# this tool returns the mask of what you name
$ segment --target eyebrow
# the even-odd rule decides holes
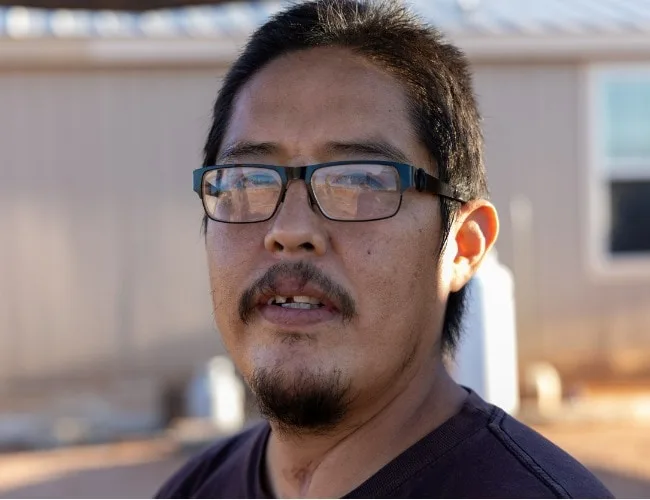
[[[279,145],[269,142],[263,142],[259,143],[245,141],[233,143],[227,146],[224,149],[217,157],[217,163],[223,163],[227,161],[233,162],[244,157],[270,155],[277,153],[280,149]]]
[[[402,163],[410,163],[407,155],[398,148],[383,140],[370,140],[366,141],[336,142],[330,142],[326,144],[324,150],[331,155],[339,155],[354,156],[356,155],[375,158],[380,157],[389,160],[396,161]]]
[[[398,148],[383,140],[358,140],[346,142],[342,141],[331,141],[325,144],[321,151],[328,156],[340,155],[351,156],[360,156],[377,158],[381,158],[402,163],[410,163],[407,155]],[[268,156],[281,153],[282,149],[279,144],[271,142],[255,142],[243,141],[230,144],[224,148],[217,158],[217,163],[234,162],[245,157],[258,156]]]

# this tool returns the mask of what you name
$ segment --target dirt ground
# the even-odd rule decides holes
[[[162,482],[186,460],[187,456],[180,453],[170,441],[162,439],[145,441],[37,452],[0,455],[0,498],[150,498]],[[650,422],[630,424],[557,424],[535,428],[588,466],[620,498],[650,498]]]

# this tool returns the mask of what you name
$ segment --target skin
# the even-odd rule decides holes
[[[388,220],[354,223],[329,221],[310,203],[304,182],[290,183],[285,200],[272,220],[255,224],[233,225],[209,221],[206,243],[216,323],[230,355],[246,380],[257,368],[283,369],[288,382],[310,373],[326,377],[337,369],[350,387],[352,400],[343,421],[328,433],[286,432],[274,422],[266,454],[268,483],[277,497],[338,497],[354,489],[401,452],[458,412],[467,393],[453,382],[445,370],[439,348],[445,305],[449,292],[458,290],[469,281],[498,235],[498,219],[493,205],[481,199],[465,204],[455,221],[447,245],[439,258],[441,223],[438,198],[411,190],[405,193],[400,211]],[[261,69],[239,93],[221,152],[243,142],[275,144],[266,150],[219,158],[219,162],[233,161],[298,166],[329,161],[359,159],[397,159],[380,154],[328,147],[334,142],[383,141],[402,153],[407,163],[435,172],[428,152],[417,139],[407,112],[406,96],[398,81],[380,68],[343,48],[317,48],[284,56]],[[292,342],[286,342],[288,333],[258,317],[245,326],[236,314],[242,291],[276,262],[309,260],[348,292],[357,304],[358,316],[348,323],[333,321],[292,330]]]

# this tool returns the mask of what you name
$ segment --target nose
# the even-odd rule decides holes
[[[327,236],[323,224],[322,217],[311,208],[311,200],[305,183],[301,181],[292,181],[287,188],[284,199],[274,219],[271,227],[264,240],[266,250],[275,254],[298,254],[305,253],[319,256],[325,254],[327,249]]]

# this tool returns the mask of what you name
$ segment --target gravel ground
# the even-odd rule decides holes
[[[0,455],[0,498],[150,498],[163,481],[188,458],[180,454],[170,442],[165,440],[147,441],[65,449],[43,452],[19,453]],[[650,498],[650,422],[646,424],[558,424],[536,427],[537,430],[580,460],[599,476],[618,498]]]

